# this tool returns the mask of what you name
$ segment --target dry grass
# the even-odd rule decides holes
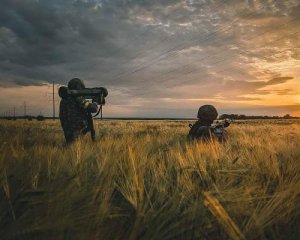
[[[190,143],[186,141],[187,122],[179,121],[109,121],[97,122],[97,141],[94,145],[87,137],[66,148],[58,122],[38,122],[0,121],[1,144],[0,153],[0,239],[176,239],[300,239],[299,225],[300,217],[300,121],[262,121],[238,122],[229,128],[231,138],[226,144],[212,143]]]

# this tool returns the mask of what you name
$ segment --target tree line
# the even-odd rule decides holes
[[[222,114],[220,117],[220,119],[226,119],[226,118],[235,120],[239,120],[256,119],[300,119],[300,117],[292,116],[289,114],[287,114],[283,116],[251,116],[236,114]]]

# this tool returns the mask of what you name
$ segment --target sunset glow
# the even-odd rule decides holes
[[[48,93],[51,93],[51,82],[55,82],[56,86],[65,85],[73,77],[82,78],[88,87],[99,86],[107,87],[109,91],[105,113],[107,117],[194,117],[197,109],[202,104],[215,104],[221,113],[253,114],[262,115],[278,115],[291,114],[300,116],[300,6],[298,0],[278,1],[231,1],[224,3],[217,1],[188,1],[184,0],[166,1],[129,1],[75,1],[67,1],[59,2],[46,0],[44,1],[9,1],[1,8],[0,33],[0,92],[0,110],[4,114],[16,107],[19,114],[23,114],[22,105],[26,100],[31,114],[40,114],[51,115],[52,108]],[[56,111],[60,100],[56,95]]]

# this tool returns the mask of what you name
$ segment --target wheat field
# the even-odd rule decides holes
[[[0,158],[0,239],[6,240],[13,239],[132,239],[300,239],[300,120],[270,120],[235,122],[228,129],[230,136],[229,141],[223,144],[215,142],[187,142],[188,121],[95,121],[97,140],[94,144],[87,136],[70,146],[65,146],[62,132],[58,121],[31,122],[22,120],[12,121],[0,120],[1,153]]]

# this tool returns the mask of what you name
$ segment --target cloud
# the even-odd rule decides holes
[[[290,95],[288,96],[299,95],[300,93],[300,92],[295,90],[296,89],[282,89],[276,90],[272,89],[274,90],[257,90],[257,92],[259,95],[274,94],[282,96],[285,96]]]
[[[73,77],[79,77],[85,80],[88,86],[103,85],[125,97],[127,102],[133,101],[140,102],[144,107],[148,105],[141,99],[175,99],[217,99],[241,101],[258,101],[259,97],[247,96],[252,94],[259,95],[275,94],[279,96],[295,94],[291,91],[261,91],[264,87],[288,83],[289,80],[296,79],[295,70],[267,66],[286,60],[294,66],[295,61],[299,60],[299,35],[292,35],[299,25],[299,1],[295,0],[266,2],[229,0],[224,2],[217,1],[155,0],[117,0],[113,1],[97,0],[38,0],[2,0],[0,11],[0,87],[38,86],[54,81],[60,84],[64,84]],[[117,96],[110,95],[115,105],[119,105],[123,101]],[[163,101],[164,106],[169,106]],[[283,23],[289,23],[288,27]]]
[[[251,94],[255,94],[262,95],[268,94],[271,92],[260,90],[261,89],[270,86],[286,83],[288,81],[293,79],[293,77],[277,77],[267,81],[250,81],[232,80],[226,81],[224,86],[223,87],[224,93],[225,91],[225,96],[237,96],[238,98],[235,97],[235,99],[241,98],[241,96],[247,94],[247,95]],[[251,98],[247,99],[251,101]],[[253,98],[253,100],[258,100],[254,98]]]
[[[288,81],[289,80],[293,79],[295,77],[276,77],[278,78],[274,78],[268,81],[268,85],[274,85],[284,83]]]

